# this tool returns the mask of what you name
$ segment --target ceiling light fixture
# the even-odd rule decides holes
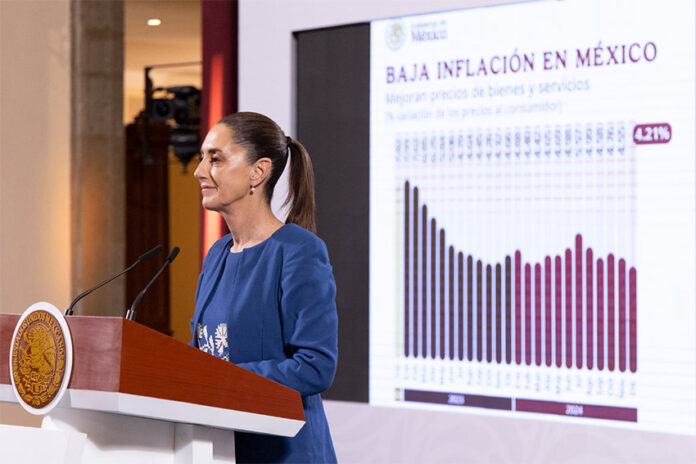
[[[150,26],[157,26],[161,25],[161,20],[157,18],[152,18],[147,20],[147,25]]]

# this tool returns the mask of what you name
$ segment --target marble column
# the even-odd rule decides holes
[[[124,21],[124,0],[95,1],[85,0],[71,0],[71,48],[72,52],[71,73],[71,193],[72,293],[76,295],[125,267],[125,159],[123,117]],[[77,306],[75,314],[121,316],[125,309],[125,279],[118,279],[86,298]]]

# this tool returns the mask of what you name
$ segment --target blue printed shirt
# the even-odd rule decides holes
[[[288,438],[236,432],[236,453],[238,462],[335,462],[336,458],[320,395],[332,384],[337,360],[337,320],[335,304],[335,284],[325,245],[317,236],[293,224],[285,224],[265,241],[236,253],[231,253],[232,239],[229,234],[216,242],[208,252],[199,278],[195,301],[196,309],[191,324],[194,345],[205,351],[298,391],[302,397],[306,422],[296,437]]]

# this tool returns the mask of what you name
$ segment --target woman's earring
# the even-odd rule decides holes
[[[255,186],[252,185],[250,188],[250,193],[253,194],[255,190]]]

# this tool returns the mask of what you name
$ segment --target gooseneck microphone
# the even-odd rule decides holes
[[[66,316],[73,315],[73,308],[77,302],[94,291],[107,284],[129,271],[140,263],[148,260],[161,252],[163,248],[161,244],[156,246],[142,255],[132,264],[127,268],[105,281],[79,295],[73,300],[68,309],[64,313]]]
[[[180,250],[178,247],[174,247],[171,251],[164,263],[155,275],[151,280],[145,287],[136,297],[131,306],[126,313],[125,318],[134,322],[136,315],[135,309],[146,292],[155,281],[169,264],[175,259],[178,254]]]

